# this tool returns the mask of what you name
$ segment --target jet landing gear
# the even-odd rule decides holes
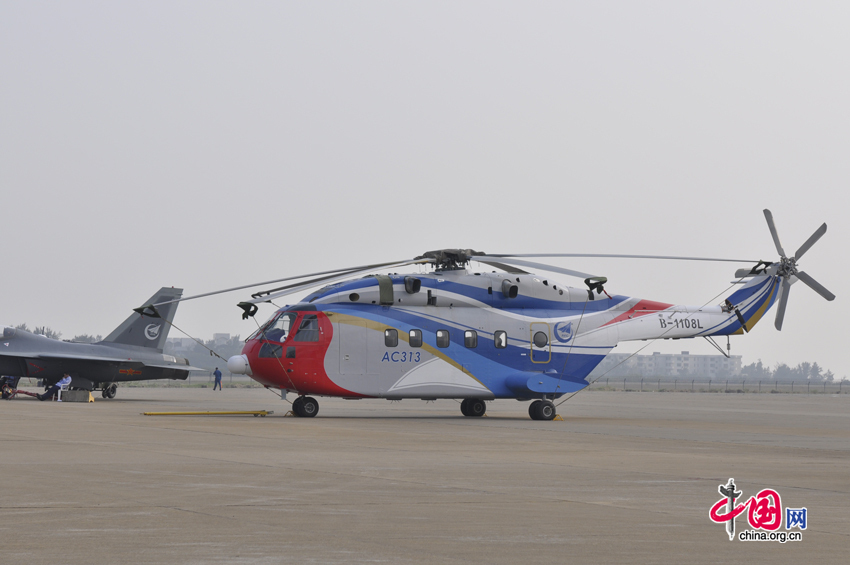
[[[299,417],[315,417],[318,413],[319,409],[319,405],[315,398],[307,396],[299,396],[292,402],[292,410],[295,415]]]
[[[555,404],[548,400],[534,400],[529,407],[529,414],[532,420],[546,420],[551,421],[557,416]]]
[[[484,401],[479,399],[464,399],[461,403],[461,411],[464,416],[471,417],[483,417],[486,411],[486,405]]]
[[[117,384],[113,383],[102,389],[102,397],[105,398],[111,399],[115,397],[117,393]]]

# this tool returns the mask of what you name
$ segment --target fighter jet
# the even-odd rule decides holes
[[[11,327],[3,327],[0,339],[0,375],[12,376],[14,388],[21,377],[38,378],[46,385],[55,384],[67,371],[72,377],[71,388],[93,391],[101,389],[103,398],[115,398],[118,383],[123,382],[162,379],[186,379],[190,371],[201,370],[190,366],[186,359],[164,354],[163,349],[178,303],[174,302],[155,308],[146,305],[139,308],[101,342],[91,344],[56,340]],[[179,299],[182,295],[182,289],[164,287],[143,304],[148,305]]]

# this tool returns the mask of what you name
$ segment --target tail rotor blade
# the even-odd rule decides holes
[[[797,251],[795,255],[795,259],[798,260],[826,233],[827,229],[827,224],[823,223],[810,237]]]
[[[835,295],[829,291],[805,272],[797,272],[796,275],[800,280],[828,301],[831,301],[835,299]]]
[[[777,330],[781,331],[782,327],[791,286],[787,278],[783,278],[780,293],[780,298],[775,320],[775,326]]]
[[[769,209],[764,209],[764,213],[766,220],[777,250],[781,257],[786,257],[784,250],[781,245],[776,228],[772,214]]]

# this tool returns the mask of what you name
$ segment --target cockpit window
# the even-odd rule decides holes
[[[276,312],[264,323],[253,333],[245,340],[247,342],[256,339],[261,339],[263,331],[273,323],[275,319],[280,315]]]
[[[272,321],[263,331],[263,337],[270,341],[281,342],[285,341],[291,330],[292,325],[297,317],[297,313],[285,312]]]
[[[319,328],[318,319],[315,314],[306,314],[302,319],[299,327],[294,339],[295,342],[319,342]]]

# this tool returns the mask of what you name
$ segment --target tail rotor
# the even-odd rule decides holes
[[[774,264],[776,269],[775,274],[782,277],[779,300],[775,322],[776,329],[781,331],[789,296],[792,276],[801,281],[825,299],[831,301],[835,299],[835,295],[830,292],[807,273],[798,270],[797,261],[827,232],[827,224],[823,224],[802,244],[793,257],[788,258],[781,244],[771,210],[765,209],[764,214],[777,251],[781,257],[779,263]]]

